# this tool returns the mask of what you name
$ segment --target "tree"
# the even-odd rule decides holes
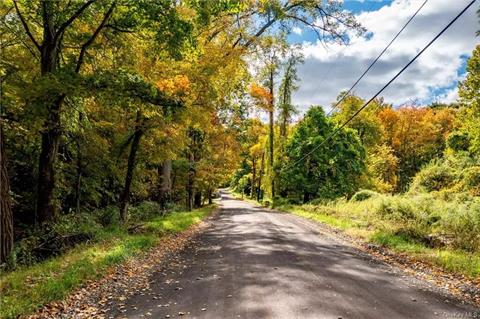
[[[318,106],[313,106],[299,123],[286,146],[287,160],[282,167],[280,175],[285,192],[290,196],[297,196],[302,195],[303,201],[307,202],[316,197],[327,199],[351,195],[357,190],[359,178],[365,169],[364,159],[365,155],[365,150],[354,131],[347,129],[342,129],[320,148],[313,149],[323,143],[328,136],[332,134],[336,127],[325,115],[323,109]]]
[[[397,168],[397,174],[398,178],[395,191],[405,191],[410,183],[412,178],[420,169],[424,165],[434,158],[442,154],[446,146],[447,137],[453,129],[455,111],[451,109],[439,109],[408,107],[402,107],[395,110],[392,108],[384,108],[377,114],[383,130],[381,142],[393,150],[393,155],[398,159]]]
[[[385,107],[381,100],[375,100],[365,109],[361,112],[348,123],[347,127],[354,129],[357,133],[362,143],[368,148],[376,145],[381,137],[382,133],[381,124],[377,116],[378,110]],[[354,95],[347,95],[337,107],[337,111],[333,114],[333,118],[338,124],[342,124],[348,120],[365,102],[363,99]],[[337,100],[341,99],[344,95],[343,91],[337,98]]]
[[[462,129],[466,132],[470,139],[470,149],[473,153],[480,154],[480,45],[477,46],[467,64],[467,75],[464,81],[459,84],[459,90],[460,102],[463,107],[461,118],[462,125]]]
[[[278,107],[279,111],[280,133],[280,136],[283,140],[287,135],[287,127],[291,120],[293,115],[297,112],[296,108],[292,103],[292,93],[298,89],[297,83],[299,79],[297,75],[297,65],[303,62],[303,56],[296,52],[292,52],[288,59],[286,63],[282,81],[280,85],[279,92],[279,103]]]
[[[347,31],[353,31],[360,35],[366,30],[356,21],[354,15],[343,9],[343,1],[334,0],[330,1],[312,0],[297,1],[291,0],[284,1],[272,0],[255,1],[245,6],[236,19],[235,23],[240,24],[241,28],[237,38],[233,44],[234,47],[238,46],[249,47],[256,42],[259,38],[270,30],[275,28],[286,31],[288,33],[296,26],[301,26],[309,29],[315,34],[319,40],[325,43],[332,41],[347,42]],[[244,29],[248,31],[245,35]]]
[[[40,222],[54,218],[57,210],[54,203],[55,165],[61,138],[63,134],[62,115],[65,102],[76,94],[71,90],[79,86],[79,75],[91,49],[103,34],[110,33],[114,35],[124,32],[131,32],[138,26],[155,28],[160,27],[154,34],[164,36],[162,43],[172,44],[170,50],[176,54],[178,47],[183,45],[191,28],[178,17],[176,9],[170,1],[151,2],[137,1],[104,1],[90,0],[83,2],[69,2],[65,5],[60,2],[47,0],[36,2],[15,0],[13,3],[18,21],[24,29],[24,37],[29,39],[27,46],[34,56],[38,56],[39,78],[34,84],[37,94],[31,103],[33,107],[43,107],[45,118],[41,134],[41,151],[39,156],[36,212]],[[87,32],[79,32],[78,23],[87,26]],[[162,25],[164,21],[176,22]],[[164,26],[174,29],[165,30]],[[25,10],[33,14],[24,14]]]
[[[11,253],[13,246],[13,241],[14,237],[13,230],[13,215],[11,206],[10,191],[5,152],[3,126],[3,121],[0,117],[0,265],[7,261]]]

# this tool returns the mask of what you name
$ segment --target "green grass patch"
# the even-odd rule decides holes
[[[380,244],[397,252],[406,253],[413,256],[441,267],[448,271],[456,273],[460,273],[473,278],[480,276],[480,255],[459,250],[447,249],[431,248],[413,241],[405,236],[397,235],[382,231],[378,231],[369,238],[370,241]]]
[[[146,231],[139,234],[128,234],[126,230],[119,227],[104,229],[100,235],[101,240],[94,244],[82,244],[62,255],[31,266],[25,266],[11,272],[2,274],[0,285],[0,318],[15,318],[19,315],[31,313],[43,305],[51,301],[63,299],[66,295],[86,281],[104,276],[109,267],[120,263],[144,250],[155,246],[159,241],[162,234],[171,233],[178,233],[199,222],[213,211],[214,206],[209,206],[190,212],[175,212],[163,217],[156,217],[144,223]]]

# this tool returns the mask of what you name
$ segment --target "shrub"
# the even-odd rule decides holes
[[[105,227],[109,226],[118,225],[119,223],[119,208],[116,206],[109,206],[102,209],[99,209],[92,213],[96,219],[101,225]]]
[[[460,184],[463,191],[467,192],[474,196],[480,196],[480,166],[475,166],[467,169],[463,172],[462,180]]]
[[[460,132],[456,131],[458,132],[453,132],[448,136],[446,141],[447,147],[457,152],[463,151],[467,151],[469,149],[470,145],[470,140],[468,134],[463,132]]]
[[[279,197],[275,196],[275,197],[272,201],[271,207],[274,208],[288,205],[290,204],[288,199],[286,198]]]
[[[477,198],[470,202],[462,203],[456,203],[448,208],[442,223],[442,228],[446,234],[451,238],[453,246],[470,251],[480,251],[480,200]]]
[[[46,223],[36,228],[30,234],[19,241],[15,245],[13,258],[15,266],[22,265],[30,265],[48,258],[65,252],[78,244],[93,240],[95,240],[96,236],[101,232],[102,227],[91,214],[83,213],[79,214],[72,214],[62,215],[53,223]]]
[[[459,175],[457,171],[453,168],[445,163],[441,163],[436,161],[429,164],[416,174],[410,187],[410,190],[414,192],[426,192],[439,191],[443,189],[447,189],[452,187],[458,179]]]
[[[129,219],[132,221],[144,221],[152,218],[156,216],[160,215],[161,210],[159,204],[155,202],[151,201],[143,201],[145,202],[141,202],[138,206],[129,207]]]
[[[312,205],[325,205],[332,201],[329,199],[322,198],[320,197],[321,198],[316,198],[308,202],[307,204]]]
[[[420,196],[394,196],[382,198],[380,205],[378,205],[377,213],[380,219],[390,221],[389,226],[395,234],[410,238],[417,241],[422,242],[429,241],[430,235],[441,219],[441,215],[439,211],[438,205],[433,196],[426,195]]]
[[[369,199],[373,197],[379,196],[380,194],[374,191],[368,190],[361,190],[357,192],[351,197],[350,201],[354,202],[358,202],[363,201]]]

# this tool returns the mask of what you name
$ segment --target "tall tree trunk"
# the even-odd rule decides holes
[[[37,189],[37,194],[36,217],[37,221],[41,222],[53,219],[56,216],[57,210],[54,204],[55,169],[55,163],[58,152],[58,149],[62,132],[61,129],[60,110],[66,96],[60,95],[49,110],[48,118],[43,127],[42,137],[41,152],[39,158],[39,171]]]
[[[163,212],[166,208],[166,204],[171,200],[172,180],[172,160],[165,160],[158,168],[159,181],[158,198],[160,207]]]
[[[77,156],[76,167],[77,173],[76,171],[75,192],[75,200],[76,214],[80,213],[81,203],[81,193],[82,171],[82,158],[80,141],[77,140]]]
[[[269,165],[271,185],[271,192],[272,200],[275,196],[275,173],[273,165],[274,165],[274,71],[272,67],[270,71],[269,90],[270,96],[269,121]]]
[[[195,192],[194,199],[194,205],[197,209],[198,208],[202,206],[202,193],[200,191],[196,191],[198,192]]]
[[[309,202],[311,198],[311,194],[307,191],[305,189],[303,196],[303,203],[305,203]]]
[[[9,180],[8,176],[6,158],[5,156],[4,145],[3,124],[0,118],[0,191],[0,264],[1,264],[7,261],[9,257],[13,247],[13,215],[11,207],[10,195]]]
[[[212,198],[212,191],[210,188],[207,193],[208,201],[208,203],[209,205],[213,203]]]
[[[264,152],[262,153],[261,164],[259,174],[257,192],[257,201],[260,201],[261,197],[261,191],[262,179],[264,172],[264,168],[265,154]]]
[[[47,118],[43,126],[41,149],[39,160],[37,188],[36,219],[40,223],[55,218],[57,211],[54,202],[55,172],[55,163],[58,151],[61,135],[61,121],[60,114],[63,103],[65,99],[65,95],[61,94],[52,102],[44,102],[50,99],[47,95],[44,100],[39,102],[44,103],[48,113]],[[44,20],[43,21],[43,42],[39,48],[40,52],[40,68],[41,76],[44,77],[55,73],[58,65],[59,43],[62,37],[56,35],[52,12],[53,12],[52,3],[45,1],[42,7]]]
[[[280,136],[283,138],[287,137],[286,136],[287,126],[287,122],[288,120],[285,116],[282,120],[281,124],[280,125]]]
[[[256,160],[253,156],[252,161],[252,174],[251,191],[250,198],[254,198],[256,193],[255,191],[256,175]]]
[[[75,200],[76,214],[80,213],[81,203],[81,188],[83,169],[83,161],[81,145],[81,138],[80,133],[76,138],[77,157],[76,164],[76,168],[75,193]],[[80,126],[83,120],[83,116],[81,112],[80,111],[78,119]]]
[[[191,211],[193,207],[194,187],[195,168],[194,167],[194,156],[192,152],[191,152],[189,156],[189,167],[187,185],[187,200],[186,204],[188,212],[189,211]]]
[[[54,218],[56,213],[54,203],[55,169],[54,165],[58,152],[58,148],[61,136],[61,128],[60,113],[65,97],[64,93],[53,97],[50,94],[37,101],[40,105],[44,105],[48,114],[45,122],[43,126],[41,150],[39,158],[36,207],[36,219],[41,222]],[[25,21],[16,1],[14,1],[14,6],[17,14],[21,21],[27,35],[40,53],[40,69],[41,77],[55,75],[59,62],[59,57],[61,52],[63,39],[65,31],[88,7],[92,5],[95,1],[89,1],[84,4],[67,19],[61,23],[57,18],[56,9],[52,1],[41,1],[42,19],[41,23],[43,39],[40,43],[30,31],[28,25]],[[115,6],[114,2],[93,34],[82,46],[76,64],[75,73],[79,73],[81,67],[84,61],[85,52],[105,26],[113,12]]]
[[[123,222],[125,222],[127,217],[127,212],[129,201],[131,184],[133,179],[133,175],[136,163],[136,158],[138,151],[140,143],[141,138],[143,134],[142,119],[142,115],[141,111],[137,111],[136,124],[133,138],[128,159],[127,170],[125,181],[124,189],[120,198],[120,217]]]

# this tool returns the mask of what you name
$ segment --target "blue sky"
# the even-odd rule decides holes
[[[389,0],[385,1],[353,0],[345,0],[344,7],[355,14],[357,18],[368,30],[368,36],[358,37],[351,36],[351,44],[347,47],[332,43],[327,49],[318,43],[314,33],[304,28],[296,28],[289,38],[289,42],[302,43],[305,56],[305,63],[299,67],[300,89],[294,96],[294,103],[304,110],[313,104],[329,107],[341,90],[348,89],[369,64],[381,51],[423,2],[423,0]],[[386,101],[398,105],[414,101],[422,103],[429,103],[433,101],[452,102],[456,100],[458,82],[464,78],[466,62],[480,39],[474,35],[480,27],[476,13],[479,5],[475,5],[449,30],[383,94]],[[382,86],[449,22],[471,0],[430,0],[417,16],[357,88],[355,93],[365,98],[369,98]]]

